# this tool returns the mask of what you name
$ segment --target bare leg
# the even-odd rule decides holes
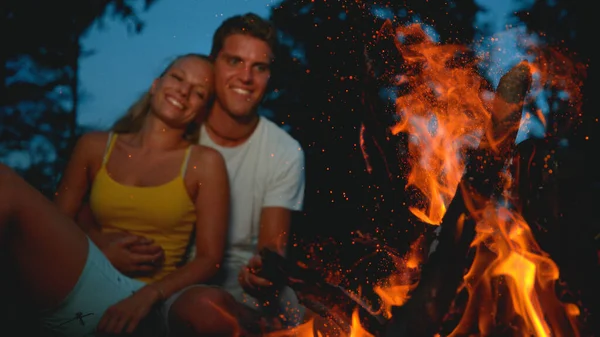
[[[169,328],[171,335],[179,336],[229,337],[245,337],[262,336],[267,332],[284,329],[278,316],[270,319],[270,315],[251,308],[243,303],[239,302],[228,292],[221,287],[199,286],[188,289],[183,293],[174,302],[170,308],[169,315]]]
[[[171,334],[178,336],[212,336],[216,337],[237,336],[243,335],[240,327],[238,323],[238,304],[232,296],[223,289],[208,286],[204,287],[193,287],[184,292],[172,305],[169,312],[169,325]]]
[[[40,309],[49,308],[57,304],[66,297],[76,283],[85,264],[88,252],[88,241],[85,235],[74,222],[56,209],[53,203],[47,199],[8,167],[0,163],[0,251],[8,250],[17,267],[17,277],[36,307]]]

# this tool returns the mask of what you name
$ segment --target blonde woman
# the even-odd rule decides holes
[[[6,249],[15,258],[18,267],[15,272],[39,317],[44,328],[59,336],[91,336],[100,333],[139,332],[148,322],[160,323],[151,330],[154,335],[167,333],[166,315],[158,320],[149,313],[164,314],[169,312],[168,298],[190,285],[205,281],[216,273],[222,260],[227,228],[229,204],[229,185],[223,158],[214,150],[194,144],[187,132],[189,125],[205,112],[213,93],[213,71],[211,62],[203,55],[186,55],[176,59],[152,84],[147,95],[133,107],[116,132],[86,134],[79,140],[58,190],[55,202],[58,209],[6,167],[0,166],[0,249]],[[89,235],[72,221],[89,191],[91,211],[103,231],[127,231],[153,240],[164,250],[164,261],[150,273],[136,279],[125,276],[114,267],[93,241],[93,235]],[[193,233],[198,245],[195,259],[184,266],[177,266]],[[190,296],[179,296],[178,301],[190,300]]]

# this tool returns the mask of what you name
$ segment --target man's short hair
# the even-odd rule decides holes
[[[261,40],[267,43],[274,54],[277,42],[277,33],[275,28],[270,21],[264,19],[253,13],[245,13],[247,14],[233,16],[227,19],[218,27],[213,36],[212,46],[210,54],[211,58],[215,59],[223,47],[225,39],[229,36],[235,34],[241,34],[248,35]]]

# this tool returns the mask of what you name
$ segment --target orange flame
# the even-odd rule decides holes
[[[404,58],[406,73],[400,80],[409,86],[409,93],[400,97],[396,101],[397,112],[403,119],[391,129],[394,134],[402,132],[409,134],[411,138],[409,149],[412,161],[412,168],[408,177],[408,188],[416,188],[422,197],[410,209],[413,214],[426,223],[438,225],[441,221],[461,179],[465,168],[464,155],[467,148],[477,148],[484,127],[490,119],[490,115],[480,94],[484,81],[471,66],[448,68],[457,54],[466,51],[464,47],[456,45],[437,46],[422,30],[419,25],[414,24],[397,30],[400,36],[413,36],[418,42],[408,45],[397,44]]]
[[[421,236],[412,243],[410,249],[406,255],[401,258],[395,256],[391,256],[394,262],[395,272],[389,277],[378,284],[374,285],[373,291],[379,296],[382,303],[381,310],[385,318],[391,318],[392,314],[391,310],[393,306],[402,306],[410,297],[410,292],[417,287],[421,263],[423,259],[421,252],[423,244],[424,236]]]
[[[554,293],[554,285],[559,276],[558,267],[541,249],[536,242],[527,224],[519,214],[505,207],[497,208],[492,203],[482,213],[476,228],[477,236],[472,245],[476,250],[475,259],[469,271],[465,276],[463,285],[469,292],[469,301],[459,324],[450,336],[459,336],[473,330],[473,325],[477,326],[482,335],[489,335],[498,323],[512,327],[524,336],[579,336],[574,320],[579,311],[573,304],[561,304]],[[499,309],[503,306],[507,308],[504,313]]]
[[[361,326],[358,310],[355,310],[352,315],[352,322],[349,333],[345,333],[327,326],[327,323],[321,322],[317,323],[317,319],[311,319],[304,323],[296,327],[285,330],[273,332],[268,334],[269,337],[323,337],[335,335],[337,337],[373,337],[375,336]],[[322,330],[326,331],[331,330],[330,334],[323,334]]]
[[[461,185],[466,165],[466,150],[484,147],[499,155],[508,135],[514,133],[519,124],[508,126],[515,129],[497,131],[497,126],[514,111],[521,112],[521,105],[516,110],[514,102],[506,102],[488,90],[488,83],[476,72],[477,59],[457,62],[457,56],[467,51],[462,45],[439,45],[430,39],[417,23],[396,29],[396,45],[403,57],[405,74],[398,78],[397,84],[408,88],[396,101],[397,112],[402,120],[391,129],[394,134],[402,132],[410,136],[409,151],[411,163],[406,189],[417,194],[409,210],[424,223],[440,225],[450,203]],[[558,267],[539,246],[526,222],[519,213],[510,207],[513,178],[507,173],[503,173],[504,193],[500,196],[507,205],[501,205],[493,200],[483,200],[465,188],[461,189],[470,214],[476,221],[476,236],[471,245],[475,250],[474,260],[459,291],[467,290],[469,298],[460,321],[450,336],[469,335],[492,335],[499,326],[512,329],[512,335],[531,336],[579,336],[576,321],[580,309],[573,304],[563,303],[556,296],[554,286],[559,277]],[[528,68],[538,81],[538,87],[529,91],[535,93],[548,83],[568,93],[571,108],[579,114],[582,67],[574,64],[553,50],[542,54]],[[374,291],[381,299],[384,316],[391,317],[391,306],[402,306],[410,297],[410,292],[419,284],[414,276],[420,272],[422,236],[405,257],[395,259],[396,272],[383,283],[374,285]],[[330,336],[312,320],[283,334],[269,334],[270,337],[293,335],[302,336]],[[354,311],[349,337],[373,336],[361,326],[358,311]],[[547,119],[540,110],[525,114],[526,118],[535,116],[545,123]],[[371,171],[364,147],[364,125],[361,129],[361,145],[369,173]],[[456,238],[461,236],[465,217],[461,216],[457,225]],[[401,39],[409,36],[411,43],[402,44]],[[389,31],[391,25],[388,21],[381,31]]]
[[[448,204],[453,199],[465,168],[465,152],[470,148],[487,148],[498,154],[507,136],[513,134],[517,130],[503,130],[502,125],[512,112],[522,110],[514,108],[516,103],[493,97],[491,101],[485,100],[485,83],[474,69],[475,62],[456,67],[454,58],[464,50],[461,46],[442,46],[435,44],[416,24],[396,30],[400,37],[410,35],[414,43],[397,45],[405,60],[407,72],[401,82],[409,84],[409,93],[398,98],[395,105],[403,120],[393,128],[393,132],[406,132],[413,138],[409,146],[412,162],[407,188],[416,188],[422,197],[410,209],[421,221],[436,225],[442,221]],[[510,326],[524,336],[532,334],[539,336],[579,336],[574,319],[579,310],[572,304],[561,304],[554,292],[554,286],[559,274],[558,267],[538,246],[526,222],[516,211],[481,198],[468,189],[463,189],[466,205],[477,220],[477,236],[472,245],[476,250],[475,259],[464,281],[469,293],[469,301],[461,320],[451,336],[467,335],[478,329],[481,335],[490,335],[497,326]],[[544,67],[535,64],[528,69],[540,79],[540,85],[548,82],[568,93],[577,112],[580,95],[578,76],[571,76],[581,71],[564,57],[552,53],[558,62],[550,62],[549,57],[539,58]],[[509,203],[512,178],[509,174],[503,174],[505,188],[503,196]],[[540,72],[549,68],[557,72],[555,76]],[[508,127],[518,128],[519,124]],[[463,227],[459,222],[458,231]]]

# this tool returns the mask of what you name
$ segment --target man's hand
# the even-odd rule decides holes
[[[164,259],[164,254],[163,249],[159,246],[154,244],[153,240],[123,232],[124,233],[109,233],[103,234],[103,239],[104,243],[101,248],[103,252],[116,269],[128,276],[151,273],[155,271],[161,266]]]
[[[272,282],[258,275],[262,267],[262,260],[260,255],[255,255],[249,260],[248,264],[241,269],[238,278],[240,284],[246,293],[256,298],[262,298],[272,290],[273,284]]]

